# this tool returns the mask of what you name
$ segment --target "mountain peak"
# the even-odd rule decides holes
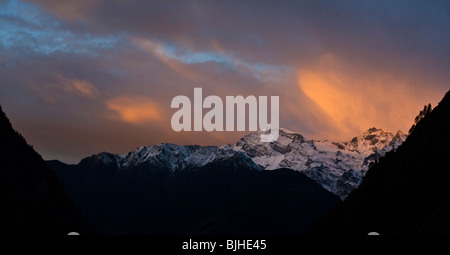
[[[384,130],[380,128],[373,127],[371,128],[370,128],[364,132],[363,131],[362,136],[375,135],[385,136],[393,133],[386,131],[384,131]]]
[[[370,133],[371,133],[379,131],[384,131],[382,129],[378,129],[375,127],[371,127],[373,128],[370,128],[366,131]]]
[[[342,149],[344,149],[355,152],[365,154],[369,153],[373,153],[387,147],[391,149],[398,147],[403,141],[405,141],[407,136],[399,130],[394,134],[375,127],[371,127],[359,136],[354,137],[349,141],[338,143],[333,143]]]
[[[394,139],[399,140],[403,138],[405,136],[407,136],[400,130],[398,130],[395,135],[394,138]]]

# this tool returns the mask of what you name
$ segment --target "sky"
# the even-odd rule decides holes
[[[329,0],[307,1],[137,1],[102,0],[82,1],[56,0],[0,0],[0,103],[13,125],[45,159],[58,159],[67,163],[76,163],[83,158],[100,152],[125,153],[141,146],[163,143],[214,145],[234,143],[247,132],[174,132],[171,127],[171,117],[177,109],[170,108],[172,97],[185,95],[193,99],[194,87],[203,88],[203,95],[232,96],[280,96],[280,126],[302,134],[308,138],[346,141],[373,126],[388,131],[408,131],[415,117],[425,104],[430,103],[435,106],[450,88],[450,1],[339,1]]]

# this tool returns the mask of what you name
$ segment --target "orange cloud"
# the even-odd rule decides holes
[[[336,130],[345,131],[348,129],[360,129],[368,128],[369,124],[367,118],[362,118],[361,114],[366,108],[361,100],[360,96],[355,93],[352,88],[348,88],[339,76],[333,73],[321,73],[309,70],[302,70],[299,74],[299,85],[305,95],[313,101],[326,115],[331,123],[328,124],[332,125]],[[351,122],[347,121],[353,118],[359,121]]]
[[[301,68],[298,72],[298,85],[304,95],[312,101],[314,105],[326,119],[324,124],[329,128],[322,130],[322,134],[315,134],[320,138],[347,139],[373,126],[394,132],[400,130],[407,132],[415,116],[425,103],[431,102],[434,106],[441,93],[418,86],[407,77],[398,77],[391,74],[379,73],[375,75],[370,71],[357,73],[347,68],[343,62],[335,56],[327,54],[314,65]]]
[[[116,112],[119,119],[126,122],[136,124],[142,123],[148,121],[158,121],[162,119],[161,109],[157,103],[148,98],[142,97],[129,97],[124,96],[111,99],[106,102],[107,108]]]

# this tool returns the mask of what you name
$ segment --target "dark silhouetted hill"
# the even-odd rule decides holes
[[[41,157],[32,147],[28,145],[23,137],[13,129],[7,117],[0,107],[0,202],[1,206],[0,213],[0,235],[65,235],[71,231],[75,231],[81,233],[92,233],[92,229],[89,225],[76,210],[54,173],[48,167],[45,162]]]
[[[104,154],[84,159],[77,165],[66,165],[57,161],[47,162],[56,172],[71,196],[76,206],[94,225],[102,233],[115,234],[299,234],[340,201],[339,197],[327,191],[314,181],[301,173],[288,169],[265,171],[258,170],[253,162],[242,154],[237,153],[234,157],[209,163],[203,166],[186,169],[173,173],[167,166],[148,163],[121,169]]]

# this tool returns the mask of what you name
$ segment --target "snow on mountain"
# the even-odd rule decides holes
[[[134,151],[121,155],[106,153],[101,153],[95,156],[105,164],[115,166],[119,169],[124,169],[138,166],[142,164],[148,164],[154,166],[158,166],[169,169],[173,173],[185,169],[203,166],[209,163],[226,159],[233,157],[246,157],[242,152],[236,151],[230,148],[222,148],[215,146],[210,146],[188,145],[186,146],[167,143],[156,145],[139,147]],[[259,166],[250,161],[253,168],[259,169]]]
[[[406,135],[399,131],[395,134],[371,127],[361,135],[345,142],[333,142],[307,139],[300,134],[281,128],[278,140],[270,143],[260,141],[261,132],[250,133],[239,140],[236,144],[218,146],[206,146],[192,145],[184,146],[167,143],[150,146],[140,147],[134,151],[121,155],[102,153],[95,156],[105,164],[113,165],[120,169],[124,169],[145,164],[153,165],[170,169],[174,173],[181,170],[203,166],[209,163],[239,156],[255,168],[269,170],[281,168],[288,168],[301,172],[316,181],[326,189],[344,198],[355,188],[359,185],[368,168],[370,163],[383,156],[387,152],[397,148],[406,139]]]
[[[347,142],[333,142],[307,139],[300,134],[284,129],[280,129],[279,139],[271,143],[263,143],[259,142],[259,137],[260,133],[252,133],[245,136],[233,146],[234,150],[243,152],[264,169],[269,170],[280,168],[288,168],[302,172],[319,183],[326,189],[344,198],[355,188],[359,185],[368,168],[370,163],[385,155],[385,153],[398,147],[406,139],[406,135],[399,131],[395,134],[374,128],[370,128],[361,135]]]

